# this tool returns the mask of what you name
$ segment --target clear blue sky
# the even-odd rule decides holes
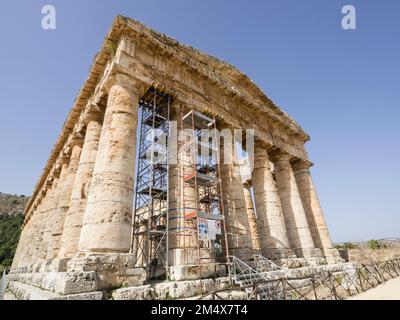
[[[0,192],[30,195],[77,94],[86,77],[94,55],[98,50],[113,19],[119,13],[137,19],[155,29],[234,64],[251,77],[274,101],[299,122],[312,138],[308,145],[310,157],[316,164],[313,170],[313,175],[334,241],[359,240],[400,235],[400,172],[399,168],[400,108],[400,41],[400,1],[348,0],[202,1],[133,1],[114,1],[2,0],[0,6],[1,47],[0,54],[0,112]],[[41,27],[41,7],[47,4],[53,4],[57,10],[57,30],[45,32]],[[357,10],[357,31],[346,31],[341,28],[341,7],[346,4],[353,4]]]

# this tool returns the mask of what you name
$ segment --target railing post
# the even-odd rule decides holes
[[[312,285],[314,293],[315,300],[318,300],[318,298],[315,285],[315,280],[313,277],[312,281]]]

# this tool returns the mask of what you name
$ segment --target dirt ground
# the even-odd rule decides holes
[[[383,284],[375,288],[371,289],[356,296],[350,298],[347,300],[400,300],[400,278],[396,278],[390,280]]]

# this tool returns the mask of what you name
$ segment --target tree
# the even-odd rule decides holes
[[[10,266],[16,250],[21,231],[21,226],[23,221],[23,217],[22,213],[17,215],[0,215],[0,266]]]

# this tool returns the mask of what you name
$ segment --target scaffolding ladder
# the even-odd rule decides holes
[[[131,251],[136,257],[136,267],[142,267],[146,269],[148,279],[164,274],[164,276],[168,276],[168,254],[169,246],[168,242],[169,200],[168,188],[169,182],[169,167],[168,140],[170,128],[170,107],[172,100],[171,95],[155,88],[151,87],[139,102],[140,124],[139,144],[137,160],[137,169],[134,200],[134,206],[132,226]],[[159,138],[165,138],[164,144],[160,143]]]
[[[229,257],[224,211],[223,198],[221,190],[221,184],[219,158],[219,137],[217,133],[217,126],[215,116],[199,112],[192,109],[184,115],[181,109],[181,130],[188,130],[185,136],[185,141],[178,151],[178,157],[180,161],[181,177],[183,183],[182,202],[182,208],[184,223],[182,235],[184,239],[184,248],[187,237],[195,237],[197,244],[197,259],[199,278],[202,279],[202,268],[210,263],[228,265]],[[209,226],[215,225],[212,235],[210,232]]]

